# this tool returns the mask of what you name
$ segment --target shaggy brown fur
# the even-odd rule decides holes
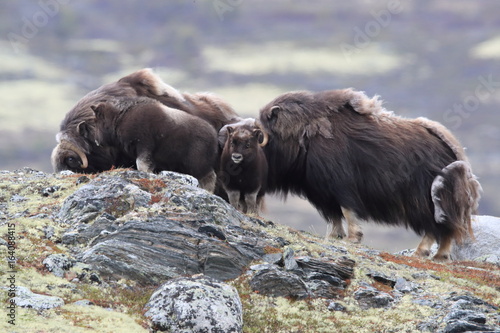
[[[51,158],[52,164],[55,171],[70,170],[83,173],[91,173],[100,172],[114,167],[136,167],[135,160],[123,155],[117,150],[98,146],[95,141],[95,132],[96,126],[95,115],[90,106],[104,102],[117,103],[121,100],[142,97],[148,97],[159,101],[169,107],[178,109],[206,120],[218,131],[224,125],[239,119],[231,107],[221,99],[208,93],[190,94],[183,94],[165,83],[150,69],[143,69],[124,77],[115,82],[104,85],[86,95],[67,113],[60,126],[60,131],[56,137],[58,144],[54,149]]]
[[[174,171],[192,175],[198,179],[202,188],[213,191],[215,187],[215,169],[217,154],[217,142],[216,133],[212,126],[202,119],[179,110],[170,108],[151,98],[139,98],[120,100],[115,103],[104,102],[92,107],[96,117],[96,142],[103,147],[111,147],[128,158],[135,160],[138,170],[149,172],[158,172],[164,170]]]
[[[481,187],[472,173],[462,148],[454,137],[442,125],[423,118],[407,119],[396,116],[382,108],[380,100],[376,97],[370,99],[365,94],[349,89],[313,93],[304,91],[282,94],[260,110],[261,123],[269,135],[269,142],[265,149],[269,167],[268,190],[286,194],[290,192],[305,196],[337,230],[342,230],[341,219],[344,215],[386,224],[403,225],[424,236],[416,255],[428,255],[429,246],[435,239],[440,245],[435,260],[448,260],[452,240],[461,241],[470,229],[471,214],[476,210]]]

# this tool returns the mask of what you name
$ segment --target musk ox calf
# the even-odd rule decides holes
[[[452,239],[459,242],[471,231],[471,215],[477,209],[481,187],[473,174],[462,147],[449,131],[442,125],[424,118],[408,119],[396,116],[382,108],[380,100],[376,97],[370,99],[363,93],[348,89],[314,93],[305,91],[286,93],[278,97],[260,110],[260,122],[270,138],[265,150],[269,167],[268,190],[285,194],[291,192],[306,197],[333,226],[336,234],[343,235],[341,218],[345,216],[349,225],[350,238],[358,238],[362,235],[355,219],[371,220],[380,223],[406,226],[424,237],[416,250],[416,256],[429,256],[431,246],[435,241],[440,245],[434,259],[440,261],[449,260]]]
[[[256,123],[255,119],[245,119],[236,123],[224,126],[219,133],[219,145],[223,147],[221,158],[219,175],[222,185],[228,196],[230,204],[245,213],[256,215],[262,210],[263,198],[266,190],[268,171],[267,161],[262,147],[266,145],[267,141],[267,137]]]
[[[136,168],[135,161],[121,151],[111,147],[97,146],[95,133],[97,125],[94,112],[90,107],[102,102],[117,103],[123,99],[146,97],[159,101],[166,106],[177,109],[205,120],[218,132],[223,125],[234,122],[239,118],[232,108],[220,98],[207,93],[189,94],[180,92],[166,83],[150,69],[142,69],[126,76],[116,81],[102,86],[86,95],[67,113],[60,126],[60,131],[56,136],[57,144],[52,153],[51,160],[55,172],[66,170],[82,173],[92,173],[101,172],[116,167],[129,167]]]
[[[216,175],[214,169],[217,156],[217,134],[212,126],[202,119],[179,110],[167,107],[156,100],[144,98],[123,99],[113,102],[103,102],[91,107],[95,114],[96,121],[95,136],[95,143],[100,147],[110,147],[129,159],[134,160],[138,170],[148,172],[158,172],[164,170],[174,171],[189,174],[197,178],[200,182],[201,187],[213,192],[215,187]]]

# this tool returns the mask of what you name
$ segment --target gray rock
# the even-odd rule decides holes
[[[443,319],[447,322],[449,322],[453,320],[463,320],[480,324],[485,324],[486,322],[486,316],[482,313],[470,310],[454,310],[456,311],[452,311]]]
[[[232,287],[226,284],[217,282],[207,277],[200,276],[189,278],[181,278],[170,280],[155,291],[145,307],[146,311],[145,315],[151,322],[151,328],[154,330],[180,333],[215,332],[235,333],[242,332],[242,306],[237,291]]]
[[[360,288],[354,292],[353,296],[357,300],[361,307],[366,309],[369,308],[382,308],[390,306],[394,300],[392,296],[384,292],[379,291],[375,288],[368,286]]]
[[[62,236],[62,242],[69,245],[78,244],[86,245],[75,258],[91,266],[97,275],[105,279],[133,279],[143,284],[159,284],[165,280],[181,276],[202,273],[220,280],[231,279],[240,275],[252,260],[261,259],[264,254],[264,247],[274,245],[271,240],[240,227],[242,222],[252,223],[251,219],[236,210],[222,199],[196,187],[197,181],[192,177],[171,172],[164,172],[158,175],[135,171],[122,171],[124,172],[103,173],[78,189],[64,201],[58,215],[59,220],[70,225]],[[147,208],[155,204],[156,214],[137,214],[138,209]],[[130,219],[127,214],[133,210]]]
[[[24,197],[16,194],[14,194],[10,199],[11,202],[17,203],[22,202],[27,200],[28,199]]]
[[[308,281],[313,280],[319,280],[324,281],[331,285],[332,286],[337,288],[344,289],[347,285],[345,281],[338,277],[332,275],[319,272],[309,272],[306,276]]]
[[[252,265],[248,268],[250,268],[250,270],[255,271],[265,270],[278,269],[278,268],[275,264],[271,264],[265,263],[263,264]]]
[[[263,260],[271,264],[276,264],[276,265],[280,263],[282,259],[282,254],[280,253],[271,253],[263,256]]]
[[[396,284],[396,279],[388,276],[382,273],[374,271],[369,273],[366,275],[372,278],[376,281],[389,286],[393,288]]]
[[[146,207],[151,200],[151,194],[141,189],[129,179],[125,177],[131,175],[125,173],[119,176],[115,175],[103,174],[97,177],[87,184],[81,187],[66,199],[57,217],[63,222],[68,224],[87,223],[91,222],[101,214],[106,213],[116,217],[122,216],[130,211],[136,206]],[[149,175],[138,172],[129,172],[138,177]]]
[[[500,332],[500,331],[492,327],[486,325],[474,323],[475,322],[470,322],[463,320],[457,320],[449,323],[444,329],[441,333],[454,333],[473,332],[471,331],[480,332],[488,332],[492,333],[496,332]]]
[[[257,272],[250,281],[250,285],[253,290],[259,292],[260,294],[278,297],[280,296],[297,298],[301,299],[310,296],[310,294],[306,284],[300,277],[293,273],[288,271],[284,271],[277,269],[265,269]]]
[[[16,296],[13,298],[17,306],[25,308],[32,308],[36,310],[44,310],[62,306],[64,305],[63,299],[59,297],[42,295],[33,293],[32,291],[25,287],[18,286],[16,289]]]
[[[75,301],[73,304],[75,305],[82,306],[91,306],[95,305],[92,301],[84,299],[84,300]]]
[[[319,297],[328,299],[337,298],[341,293],[341,291],[345,289],[342,287],[336,286],[330,283],[326,280],[317,279],[309,280],[306,283],[308,289],[311,294],[311,297]]]
[[[240,275],[252,260],[259,259],[264,254],[263,249],[265,242],[254,237],[254,246],[246,242],[233,241],[228,232],[229,241],[224,241],[197,231],[203,222],[190,219],[188,214],[183,220],[178,215],[175,219],[162,216],[144,220],[131,221],[120,227],[113,233],[99,235],[91,244],[90,248],[81,255],[81,261],[90,265],[104,277],[116,280],[122,278],[132,279],[142,284],[158,284],[165,280],[185,275],[191,275],[201,273],[220,280],[232,279]]]
[[[59,277],[64,277],[65,271],[69,270],[73,266],[75,262],[74,260],[69,258],[66,254],[51,254],[45,258],[42,262],[48,270],[50,272]]]
[[[250,267],[254,271],[258,271],[251,279],[250,284],[253,290],[265,295],[291,297],[295,298],[314,297],[320,297],[330,299],[339,297],[347,285],[346,281],[344,280],[348,270],[351,270],[355,262],[344,257],[339,258],[335,260],[331,258],[325,258],[317,259],[309,257],[299,257],[291,263],[285,264],[293,259],[292,249],[287,249],[278,264],[263,264],[256,267]],[[293,265],[294,262],[297,266]]]
[[[328,305],[328,310],[333,311],[345,311],[346,309],[346,307],[339,303],[334,301],[331,301]]]
[[[52,238],[54,236],[55,232],[55,231],[54,227],[50,226],[46,226],[43,228],[44,236],[47,240],[48,239]]]
[[[108,234],[113,232],[117,230],[117,225],[115,216],[105,213],[100,216],[96,218],[92,224],[82,223],[76,224],[68,229],[62,236],[62,242],[65,244],[87,244],[89,240],[93,239],[98,236],[102,234]]]
[[[500,257],[500,218],[489,216],[475,216],[475,217],[472,223],[473,232],[476,239],[475,241],[467,241],[463,244],[453,246],[452,257],[456,260],[482,260],[479,258],[491,258],[491,259]],[[500,262],[493,262],[497,264],[500,264]]]
[[[394,289],[400,292],[405,294],[413,292],[415,292],[419,289],[419,285],[417,283],[409,281],[401,277],[396,277],[396,282],[394,286]]]
[[[337,259],[331,259],[327,258],[317,259],[304,256],[296,258],[299,267],[305,270],[318,272],[323,273],[330,275],[339,277],[343,279],[348,279],[352,277],[354,273],[353,268],[356,262],[346,257],[341,257]]]
[[[160,175],[164,178],[170,179],[175,182],[182,185],[194,187],[199,187],[199,183],[197,179],[194,177],[186,174],[182,174],[170,171],[162,171],[161,170]]]
[[[241,220],[250,220],[247,216],[236,210],[228,203],[216,195],[212,195],[203,189],[184,185],[176,184],[174,189],[168,189],[164,196],[168,199],[165,208],[170,211],[187,212],[199,215],[199,218],[209,223],[220,225],[225,225],[230,224],[239,225]]]
[[[287,247],[283,253],[283,262],[285,270],[297,270],[299,267],[295,259],[294,258],[294,250],[289,247]]]

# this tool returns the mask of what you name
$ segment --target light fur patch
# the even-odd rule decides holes
[[[376,117],[384,119],[387,118],[395,117],[392,111],[387,111],[382,105],[384,100],[381,100],[379,95],[376,95],[370,98],[362,91],[356,91],[351,88],[344,90],[345,94],[349,97],[349,102],[355,111],[361,114],[368,115],[372,115]]]
[[[147,84],[151,86],[153,93],[158,96],[165,95],[172,97],[181,102],[185,102],[184,96],[175,88],[165,83],[159,76],[155,74],[151,68],[143,69],[146,78],[145,80]]]
[[[463,148],[459,142],[451,133],[446,127],[439,123],[428,119],[424,117],[419,117],[413,121],[417,123],[426,128],[441,139],[453,152],[456,156],[457,160],[468,161]]]
[[[175,124],[180,124],[186,121],[186,118],[190,116],[185,112],[177,109],[171,108],[168,107],[160,103],[158,103],[158,105],[165,113],[170,119],[174,121]]]
[[[152,173],[153,172],[153,168],[150,161],[150,158],[144,156],[140,156],[136,159],[137,169],[140,171]]]
[[[440,176],[437,176],[434,180],[431,187],[431,195],[434,206],[434,218],[436,223],[445,223],[446,215],[445,211],[444,210],[441,205],[441,199],[438,195],[437,192],[443,189],[444,187],[444,177]]]

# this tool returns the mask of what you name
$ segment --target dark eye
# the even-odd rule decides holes
[[[66,164],[70,167],[72,168],[76,168],[80,167],[80,161],[76,158],[72,157],[68,157],[66,160]]]
[[[247,142],[245,146],[246,148],[250,148],[250,143]]]

